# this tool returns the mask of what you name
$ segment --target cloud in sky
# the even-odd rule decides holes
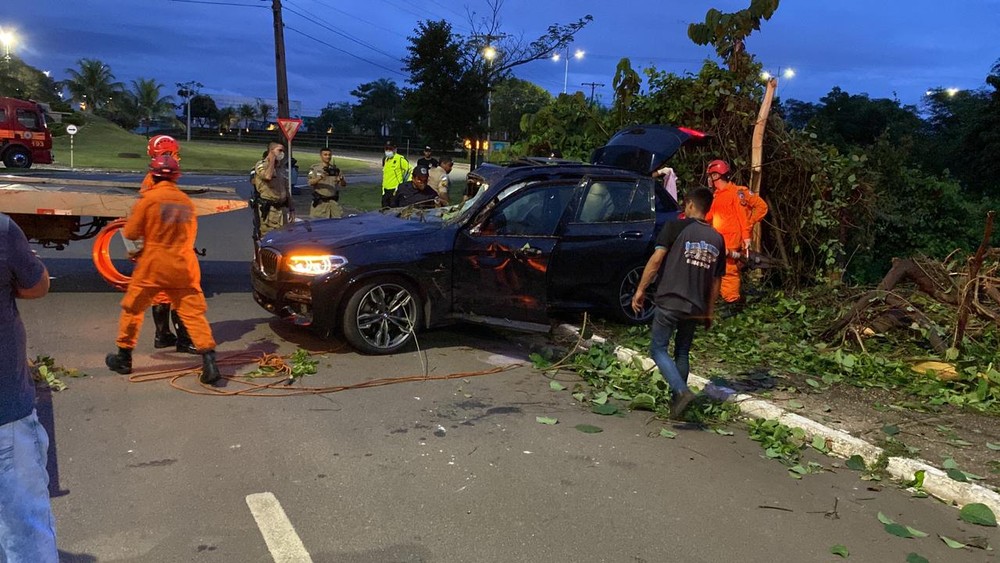
[[[974,0],[946,3],[929,0],[841,0],[834,2],[787,0],[748,42],[748,47],[768,68],[795,68],[798,76],[782,84],[779,95],[815,101],[836,85],[851,93],[866,92],[875,97],[897,96],[906,103],[917,103],[926,88],[938,86],[979,88],[1000,52],[993,38],[1000,27],[1000,0]],[[17,30],[17,53],[29,63],[60,77],[81,58],[96,58],[110,65],[118,80],[127,83],[137,78],[157,78],[173,94],[173,83],[193,80],[203,83],[207,91],[226,92],[249,97],[274,98],[274,49],[270,2],[259,0],[203,0],[249,6],[245,7],[164,0],[96,0],[68,3],[44,0],[23,3],[0,16],[0,27]],[[469,11],[477,19],[489,12],[485,0],[425,0],[420,3],[392,0],[345,3],[332,0],[283,0],[290,98],[301,101],[306,114],[316,113],[329,102],[354,101],[349,92],[363,83],[386,77],[405,86],[402,58],[419,19],[447,19],[458,33],[470,32]],[[569,61],[568,89],[591,92],[584,82],[604,83],[594,93],[605,102],[611,100],[614,68],[621,57],[629,57],[635,67],[653,67],[678,73],[696,72],[712,49],[694,45],[687,37],[687,24],[702,20],[709,6],[728,11],[744,8],[748,0],[693,2],[682,0],[578,0],[572,3],[504,0],[502,15],[502,31],[533,40],[549,26],[592,14],[595,20],[579,34],[575,46],[586,50],[585,59]],[[563,89],[564,63],[539,61],[518,68],[515,74],[557,94]]]

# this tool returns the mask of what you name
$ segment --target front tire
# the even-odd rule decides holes
[[[624,323],[634,325],[646,324],[651,321],[655,310],[655,306],[651,292],[655,291],[655,280],[647,289],[642,311],[638,315],[631,309],[631,302],[642,276],[645,265],[643,264],[627,271],[622,277],[618,285],[618,304],[614,312],[617,319]]]
[[[8,150],[3,159],[5,166],[12,169],[28,169],[32,164],[32,160],[30,152],[26,149],[22,147],[15,146]]]
[[[393,354],[408,345],[415,337],[415,332],[422,322],[422,304],[419,292],[409,283],[395,278],[383,278],[363,283],[350,294],[345,307],[342,321],[343,333],[349,344],[361,353],[373,355],[382,355]]]

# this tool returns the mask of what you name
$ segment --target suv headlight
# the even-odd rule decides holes
[[[341,256],[333,255],[291,254],[286,259],[286,268],[293,273],[303,275],[314,276],[327,274],[347,264],[347,259]]]

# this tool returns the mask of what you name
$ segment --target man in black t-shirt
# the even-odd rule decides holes
[[[434,157],[432,149],[429,145],[424,147],[422,157],[418,159],[416,166],[420,167],[424,167],[429,170],[439,166],[440,164],[439,160]]]
[[[673,394],[670,417],[679,418],[694,397],[686,383],[689,370],[689,351],[693,340],[697,321],[702,320],[706,329],[710,328],[714,305],[725,270],[725,245],[723,237],[703,219],[711,206],[713,195],[707,188],[698,188],[684,198],[684,212],[687,218],[666,224],[657,239],[654,252],[646,264],[640,283],[632,301],[632,307],[637,313],[642,310],[646,289],[663,264],[663,274],[656,289],[655,300],[656,309],[651,331],[650,355],[669,385]],[[669,342],[676,333],[673,358],[668,354]]]

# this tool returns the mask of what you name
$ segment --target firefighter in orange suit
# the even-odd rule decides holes
[[[221,375],[216,364],[214,348],[216,344],[205,316],[207,305],[200,286],[200,269],[194,250],[197,227],[196,213],[190,199],[174,183],[180,175],[180,168],[176,159],[168,154],[151,159],[150,170],[154,183],[153,187],[144,192],[133,208],[123,230],[124,237],[134,240],[142,239],[144,244],[122,303],[122,310],[117,341],[118,352],[106,355],[106,364],[113,371],[123,374],[132,373],[132,355],[142,324],[145,311],[161,291],[167,295],[174,309],[187,327],[196,349],[203,357],[201,383],[212,384],[219,380]]]
[[[730,166],[723,160],[712,160],[706,170],[709,182],[714,191],[714,199],[706,220],[724,237],[726,248],[726,269],[722,281],[720,295],[726,303],[734,305],[740,301],[740,263],[750,249],[752,227],[764,218],[769,208],[762,198],[751,192],[747,187],[737,185],[729,180]]]
[[[154,299],[151,310],[155,328],[154,347],[158,349],[174,346],[177,351],[196,355],[197,351],[182,321],[175,311],[171,311],[169,296],[161,292]],[[179,162],[179,144],[173,137],[166,135],[158,135],[151,138],[147,145],[147,153],[151,159],[164,155],[171,155]],[[141,185],[140,195],[154,186],[153,174],[148,172]],[[171,320],[177,333],[176,337],[171,330]]]

